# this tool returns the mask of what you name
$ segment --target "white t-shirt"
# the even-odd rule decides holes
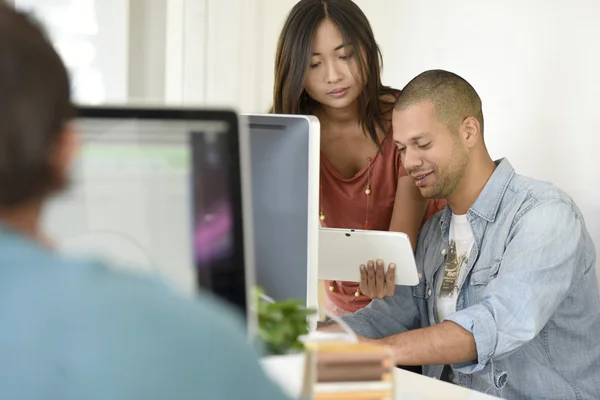
[[[436,291],[437,301],[436,305],[439,322],[456,311],[456,302],[459,288],[463,282],[469,255],[475,239],[466,214],[462,215],[457,215],[453,214],[450,227],[449,244],[447,251],[445,264],[438,272],[436,287]]]
[[[469,256],[475,239],[466,215],[457,215],[453,214],[451,221],[449,239],[449,246],[447,250],[445,264],[438,272],[436,286],[436,305],[439,322],[456,311],[456,302],[459,290],[464,279]],[[449,379],[456,384],[458,384],[458,378],[453,369],[450,372]]]

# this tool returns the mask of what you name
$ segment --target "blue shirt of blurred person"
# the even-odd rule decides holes
[[[124,399],[256,399],[265,400],[286,398],[281,389],[267,378],[260,366],[256,355],[245,336],[243,326],[227,308],[204,295],[197,301],[185,299],[157,280],[115,270],[93,261],[84,262],[65,258],[20,235],[0,226],[0,399],[59,399],[63,400]]]

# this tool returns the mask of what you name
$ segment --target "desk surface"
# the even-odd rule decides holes
[[[399,369],[395,369],[394,373],[396,398],[398,400],[491,400],[497,398],[474,391],[465,389],[458,386]],[[297,398],[301,391],[304,357],[301,353],[300,355],[279,356],[267,357],[262,359],[262,363],[263,367],[267,373],[274,381],[278,382],[291,397]]]

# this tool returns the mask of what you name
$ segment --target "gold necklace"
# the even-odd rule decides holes
[[[367,157],[367,165],[368,169],[367,174],[367,185],[364,191],[366,198],[365,221],[364,225],[364,229],[366,230],[370,229],[369,218],[369,198],[372,193],[371,182],[371,165],[373,161],[373,157]],[[319,201],[320,205],[319,218],[321,222],[325,222],[325,214],[322,205],[322,197],[323,187],[321,183],[319,188],[320,192],[320,196]],[[354,293],[355,297],[360,297],[360,288]],[[329,291],[334,292],[335,288],[333,284],[329,286]],[[332,283],[336,283],[333,280]]]

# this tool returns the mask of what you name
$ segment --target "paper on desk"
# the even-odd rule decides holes
[[[354,343],[359,342],[357,338],[354,334],[350,334],[345,332],[332,332],[314,331],[308,334],[300,336],[298,339],[301,343],[316,342],[345,342]]]

